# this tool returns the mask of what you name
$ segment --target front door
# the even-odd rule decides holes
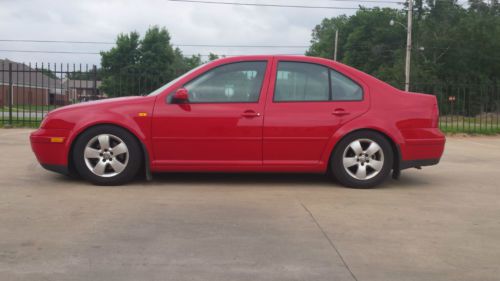
[[[268,80],[266,75],[270,70],[268,61],[243,61],[217,66],[207,71],[188,82],[183,87],[187,89],[189,97],[188,103],[182,104],[175,104],[171,99],[172,93],[164,100],[158,100],[155,109],[152,129],[153,133],[154,158],[153,163],[155,167],[184,166],[196,166],[217,168],[237,166],[262,166],[262,137],[263,113]]]

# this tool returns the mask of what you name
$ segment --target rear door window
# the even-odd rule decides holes
[[[328,68],[320,65],[300,62],[279,62],[274,97],[274,102],[280,102],[303,101],[330,101],[329,76]]]

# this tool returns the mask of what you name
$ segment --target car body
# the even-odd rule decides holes
[[[132,135],[140,146],[141,160],[147,174],[154,172],[291,172],[324,173],[330,169],[336,146],[349,135],[361,132],[360,140],[364,140],[362,132],[375,133],[390,145],[390,168],[397,176],[402,169],[438,164],[444,149],[445,137],[438,127],[438,108],[436,98],[432,95],[404,92],[354,68],[326,59],[302,56],[242,56],[220,59],[203,65],[182,76],[147,96],[122,97],[71,105],[51,111],[44,119],[39,129],[31,134],[31,146],[38,160],[45,169],[67,174],[75,171],[74,150],[76,140],[85,132],[97,126],[116,126]],[[380,179],[361,187],[370,187],[380,183]],[[370,161],[361,154],[354,160]],[[100,144],[98,139],[93,148],[100,150]],[[96,179],[95,183],[116,184],[112,181],[104,183]],[[356,187],[360,184],[342,183]],[[355,175],[357,168],[350,171]]]

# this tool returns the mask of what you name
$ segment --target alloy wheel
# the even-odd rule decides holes
[[[344,151],[343,156],[343,166],[346,172],[355,179],[362,180],[368,180],[379,174],[384,165],[384,154],[382,149],[379,144],[372,140],[368,139],[357,139],[349,144]]]
[[[101,134],[92,138],[85,147],[84,156],[85,163],[88,169],[94,174],[100,177],[113,177],[121,173],[127,166],[129,159],[129,151],[127,145],[121,139],[114,135],[108,134]]]

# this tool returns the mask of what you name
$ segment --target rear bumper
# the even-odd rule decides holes
[[[401,163],[406,162],[410,163],[418,161],[424,163],[416,166],[428,166],[422,164],[431,163],[437,164],[442,156],[444,150],[446,139],[444,134],[437,128],[422,128],[420,129],[402,130],[404,142],[401,146]]]
[[[429,166],[436,165],[440,162],[440,158],[436,159],[427,159],[413,160],[401,161],[400,166],[400,170],[402,170],[410,168],[420,168],[424,166]]]
[[[50,129],[51,130],[43,129],[39,129],[30,135],[30,139],[31,147],[38,161],[45,169],[56,172],[67,174],[68,169],[67,148],[67,139],[69,132],[68,130]]]

